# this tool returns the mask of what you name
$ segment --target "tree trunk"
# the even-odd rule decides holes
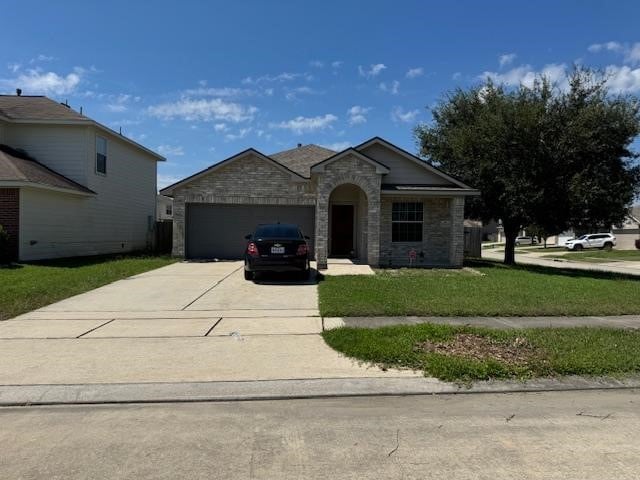
[[[505,234],[505,249],[504,264],[509,265],[515,265],[515,241],[518,235],[518,228],[508,228],[506,226],[504,230]]]

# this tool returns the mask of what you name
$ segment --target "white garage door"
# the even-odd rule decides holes
[[[186,257],[194,259],[209,259],[213,258],[226,259],[238,259],[243,257],[246,242],[245,235],[253,232],[258,224],[271,223],[290,223],[299,225],[304,235],[311,237],[309,244],[312,251],[314,246],[315,208],[311,206],[236,205],[191,203],[186,205],[185,232]]]

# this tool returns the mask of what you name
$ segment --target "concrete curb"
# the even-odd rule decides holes
[[[621,380],[605,378],[565,377],[560,379],[544,379],[525,381],[499,381],[477,382],[470,386],[463,386],[444,382],[431,378],[349,378],[247,381],[165,383],[47,385],[0,385],[0,407],[20,406],[156,403],[213,402],[324,398],[368,396],[385,396],[534,392],[589,390],[640,389],[640,376]]]

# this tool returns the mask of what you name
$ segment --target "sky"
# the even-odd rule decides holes
[[[564,88],[567,71],[574,63],[601,69],[609,75],[609,87],[616,93],[640,94],[640,1],[432,1],[326,0],[313,2],[300,0],[224,1],[51,1],[3,0],[0,44],[0,93],[44,94],[59,101],[67,101],[75,109],[145,145],[168,158],[158,168],[158,187],[163,187],[252,146],[267,154],[314,142],[338,151],[378,135],[412,152],[417,151],[412,128],[430,120],[430,110],[449,90],[476,86],[488,77],[511,86],[529,82],[542,73]]]

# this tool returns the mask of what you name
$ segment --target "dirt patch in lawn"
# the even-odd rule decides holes
[[[542,361],[544,357],[544,352],[530,344],[525,338],[518,337],[508,342],[502,342],[486,337],[474,334],[461,333],[456,335],[452,341],[439,343],[428,341],[419,342],[415,345],[414,350],[420,352],[436,353],[448,356],[455,356],[468,358],[479,361],[494,360],[510,365],[525,365],[533,361]]]

